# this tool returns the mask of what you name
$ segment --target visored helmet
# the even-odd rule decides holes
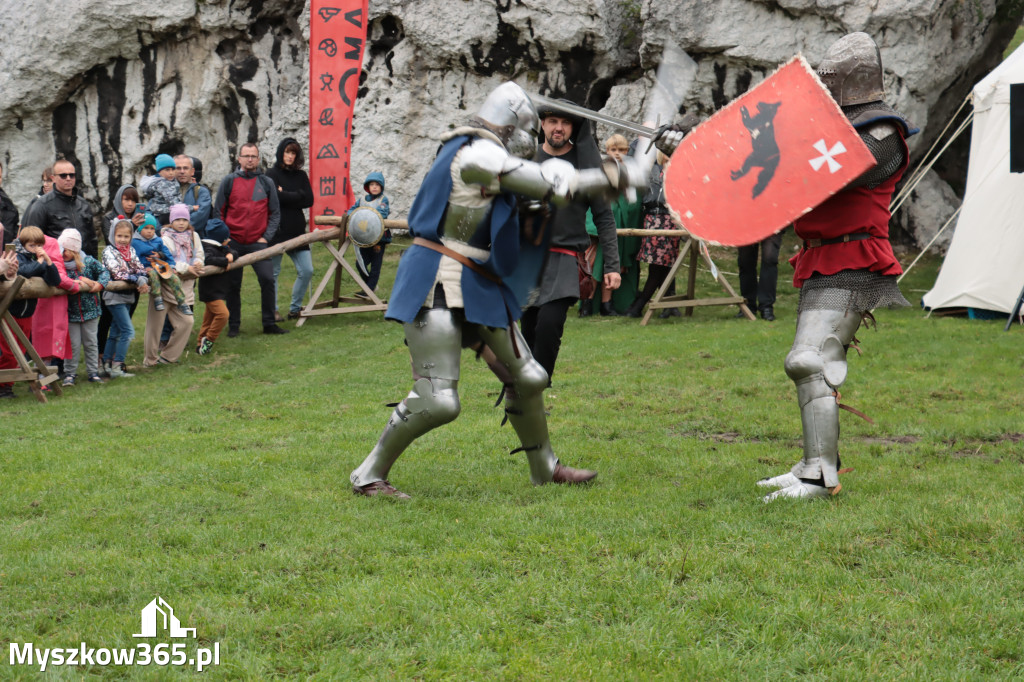
[[[531,159],[536,155],[539,130],[539,117],[534,103],[520,86],[512,82],[506,82],[494,89],[484,102],[476,115],[476,119],[486,124],[503,142],[506,149],[511,155],[524,159]]]
[[[882,77],[882,67],[879,49],[870,36],[862,32],[855,32],[847,35],[837,41],[829,48],[817,69],[818,76],[828,88],[836,102],[841,106],[847,106],[881,100],[884,96],[884,87]]]

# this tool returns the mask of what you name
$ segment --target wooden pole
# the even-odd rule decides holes
[[[345,216],[331,215],[315,216],[313,222],[317,225],[340,226],[344,225]],[[384,227],[388,229],[408,229],[408,223],[406,220],[392,219],[385,219],[383,222]]]
[[[689,237],[690,233],[684,229],[654,229],[633,228],[629,229],[621,229],[617,230],[617,235],[626,237],[633,236],[653,236],[676,237]]]
[[[316,230],[241,257],[230,265],[226,270],[236,270],[296,248],[314,243],[332,241],[336,239],[343,240],[345,236],[344,224],[346,216],[314,216],[314,224],[329,226],[328,229]],[[15,296],[16,301],[31,298],[46,298],[67,294],[64,290],[54,287],[48,287],[41,278],[30,278]],[[645,236],[684,237],[689,236],[689,231],[683,230],[623,229],[616,232],[621,236]],[[134,286],[124,282],[116,281],[108,284],[105,290],[121,292],[133,290]],[[388,220],[382,221],[387,229],[408,229],[408,222],[404,220]],[[225,268],[210,266],[203,266],[202,276],[223,273]],[[0,281],[0,297],[4,296],[10,287],[10,282]],[[182,279],[190,279],[195,277],[190,273],[178,276]]]
[[[258,251],[242,256],[231,264],[227,270],[235,270],[295,248],[318,242],[329,241],[344,237],[344,230],[340,227],[333,227],[328,229],[313,231]],[[56,287],[48,287],[41,278],[30,278],[15,296],[16,300],[31,298],[46,298],[66,294],[67,292]],[[127,282],[113,281],[104,288],[108,291],[131,291],[135,287]],[[222,273],[226,268],[205,265],[202,271],[203,276]],[[10,282],[0,281],[0,297],[4,296],[10,287]],[[182,279],[193,279],[194,275],[187,273],[178,276]],[[385,221],[389,222],[405,222],[403,221]]]

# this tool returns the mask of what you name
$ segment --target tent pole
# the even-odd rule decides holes
[[[1012,325],[1014,320],[1020,312],[1021,307],[1024,302],[1024,289],[1023,287],[1018,297],[1015,304],[1009,315],[1004,331],[1009,331]]]
[[[935,157],[930,160],[926,166],[919,166],[912,178],[901,190],[890,206],[890,212],[893,212],[900,207],[916,186],[922,181],[925,174],[930,170],[945,151],[959,136],[973,120],[973,111],[964,122],[960,126]]]
[[[899,277],[897,280],[897,284],[904,278],[934,243],[938,238],[948,227],[962,210],[963,204],[961,204],[943,226],[934,236],[918,255]]]

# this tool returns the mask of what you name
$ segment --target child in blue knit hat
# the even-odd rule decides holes
[[[375,208],[380,214],[382,219],[387,219],[390,213],[389,198],[384,194],[385,182],[383,174],[379,171],[375,171],[368,174],[364,183],[365,196],[357,199],[347,214],[362,206],[369,206]],[[380,277],[386,245],[392,242],[392,235],[389,229],[385,229],[382,237],[378,243],[371,247],[360,247],[361,264],[365,266],[363,273],[367,285],[371,290],[375,290]],[[358,292],[355,296],[366,297],[362,292]]]
[[[159,227],[168,224],[170,208],[172,205],[180,202],[179,191],[179,184],[176,178],[175,162],[169,154],[158,154],[155,161],[156,175],[144,177],[139,184],[139,188],[147,202],[147,209],[157,220]]]
[[[156,235],[157,227],[155,218],[151,214],[146,214],[145,220],[137,229],[132,239],[131,244],[139,259],[147,269],[147,276],[152,286],[151,295],[155,310],[161,311],[165,309],[160,283],[165,284],[173,295],[180,312],[186,315],[192,315],[191,307],[186,304],[186,297],[181,285],[181,281],[176,272],[176,260],[160,236]],[[168,266],[165,270],[161,272],[162,265],[154,263],[153,259],[157,259]]]

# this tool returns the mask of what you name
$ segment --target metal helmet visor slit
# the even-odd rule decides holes
[[[494,89],[481,106],[476,117],[489,124],[501,139],[509,153],[519,158],[530,159],[536,154],[540,119],[534,104],[525,91],[514,82],[506,82]]]
[[[828,50],[816,69],[817,74],[829,90],[836,102],[841,106],[846,106],[881,100],[884,96],[884,88],[882,76],[882,67],[879,49],[870,36],[862,32],[855,32],[847,35],[835,42]]]

